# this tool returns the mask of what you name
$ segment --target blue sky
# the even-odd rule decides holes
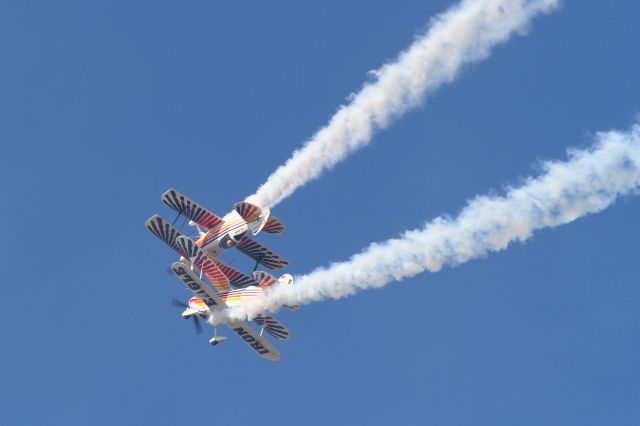
[[[275,425],[291,424],[584,425],[634,425],[640,422],[640,390],[637,255],[639,198],[626,197],[604,212],[536,236],[501,253],[338,301],[318,303],[278,315],[294,334],[291,341],[278,343],[284,359],[274,364],[259,359],[234,337],[212,350],[206,334],[197,336],[169,299],[190,297],[180,283],[164,271],[175,256],[144,229],[144,221],[154,213],[173,216],[160,202],[160,194],[172,186],[221,214],[253,191],[367,79],[366,73],[404,50],[432,16],[454,3],[449,1],[355,2],[222,4],[211,2],[21,2],[4,3],[0,15],[0,171],[5,197],[0,214],[5,225],[1,279],[0,421],[4,424],[175,424],[186,421]],[[536,171],[536,161],[564,158],[568,146],[587,146],[594,131],[628,127],[638,115],[640,98],[637,18],[640,8],[635,2],[571,1],[555,14],[535,19],[531,34],[513,39],[429,98],[427,103],[375,136],[373,143],[278,205],[274,212],[289,226],[285,236],[259,238],[289,259],[292,273],[303,273],[333,261],[344,260],[373,241],[388,239],[441,214],[455,214],[473,195],[495,192]]]

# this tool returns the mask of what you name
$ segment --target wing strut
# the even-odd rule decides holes
[[[182,231],[187,222],[188,217],[185,216],[181,226],[180,227],[180,231]],[[181,212],[178,212],[177,216],[175,218],[172,223],[172,226],[175,226],[175,224],[182,214]]]
[[[175,226],[176,221],[178,220],[181,215],[181,212],[178,212],[177,216],[175,218],[172,223],[172,226]]]

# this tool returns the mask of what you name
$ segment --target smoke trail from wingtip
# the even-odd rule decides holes
[[[422,228],[406,232],[399,238],[373,244],[346,262],[336,263],[299,277],[292,287],[277,287],[260,299],[226,312],[233,318],[252,317],[259,312],[274,311],[283,305],[299,305],[330,298],[335,299],[351,295],[363,289],[378,287],[427,271],[436,272],[446,265],[452,266],[505,249],[512,242],[528,240],[536,230],[566,224],[588,214],[599,212],[610,205],[620,196],[637,192],[640,188],[640,122],[625,133],[615,131],[598,133],[594,145],[588,150],[569,150],[569,159],[565,162],[550,161],[542,164],[543,175],[526,179],[521,186],[508,189],[503,196],[479,196],[469,201],[466,207],[455,218],[439,217],[429,222]]]
[[[263,207],[272,207],[294,192],[297,188],[318,177],[325,170],[333,166],[354,151],[368,144],[376,128],[385,128],[395,118],[421,103],[429,92],[454,79],[464,64],[475,62],[487,57],[492,47],[507,40],[515,32],[524,32],[532,18],[540,13],[549,12],[559,5],[560,0],[465,0],[433,19],[429,29],[394,61],[372,72],[376,80],[365,84],[359,92],[351,96],[348,104],[339,108],[326,126],[322,128],[271,175],[255,194],[247,197],[248,201]]]

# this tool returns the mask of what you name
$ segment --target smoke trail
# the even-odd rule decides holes
[[[297,188],[318,177],[322,171],[333,166],[355,150],[368,144],[375,128],[385,128],[395,118],[421,103],[427,93],[454,79],[464,64],[478,61],[488,56],[491,47],[507,40],[514,32],[523,33],[534,16],[542,12],[549,12],[559,4],[560,0],[463,0],[460,4],[443,13],[432,20],[430,28],[425,35],[418,37],[408,49],[400,54],[396,61],[385,65],[372,73],[376,77],[375,81],[365,84],[359,93],[352,95],[349,104],[340,108],[325,127],[321,128],[302,148],[295,151],[290,159],[276,170],[248,201],[263,207],[272,207],[294,192]]]
[[[278,310],[278,306],[304,304],[329,298],[335,299],[351,295],[362,289],[378,287],[413,276],[426,270],[436,272],[446,265],[457,265],[489,253],[504,250],[512,241],[525,241],[537,230],[569,223],[585,215],[601,211],[613,203],[618,196],[637,192],[640,188],[640,122],[624,133],[614,131],[598,133],[592,148],[585,150],[570,150],[568,162],[543,162],[543,174],[536,178],[528,178],[522,186],[508,189],[502,197],[479,196],[471,200],[456,218],[439,217],[426,224],[423,228],[406,232],[400,238],[373,244],[347,261],[319,269],[298,278],[294,286],[276,288],[260,299],[245,306],[231,309],[227,314],[234,318],[252,317],[259,312]]]

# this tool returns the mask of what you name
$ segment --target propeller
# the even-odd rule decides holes
[[[192,316],[192,317],[194,321],[194,325],[196,332],[196,334],[201,334],[202,332],[202,327],[198,316],[196,315]]]
[[[172,297],[172,304],[175,306],[185,308],[185,309],[188,308],[188,305],[182,301],[174,297],[173,299]]]
[[[200,322],[199,316],[197,314],[190,317],[194,320],[193,321],[196,333],[199,334],[202,332],[202,326]],[[176,298],[172,298],[172,304],[175,306],[183,308],[188,308],[188,305],[182,301]]]

